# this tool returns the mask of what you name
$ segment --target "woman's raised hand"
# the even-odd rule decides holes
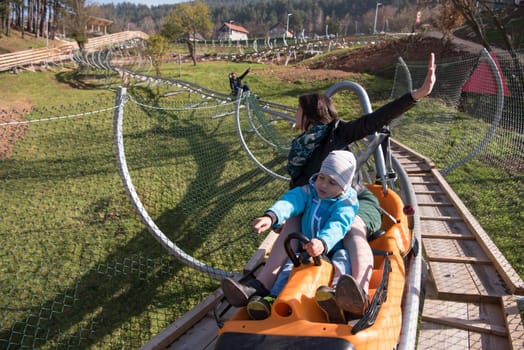
[[[420,88],[416,89],[411,92],[413,99],[418,100],[430,94],[436,81],[436,76],[435,71],[436,73],[435,56],[433,52],[430,55],[428,66],[428,71],[425,80],[423,84]]]

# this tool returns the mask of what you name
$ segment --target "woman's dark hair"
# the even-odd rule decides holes
[[[316,94],[307,94],[299,96],[298,100],[304,114],[303,125],[305,131],[312,125],[321,124],[328,124],[339,117],[335,107],[330,98],[323,94]]]

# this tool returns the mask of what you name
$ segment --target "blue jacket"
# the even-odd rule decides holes
[[[314,183],[316,176],[311,177],[309,184],[291,189],[281,196],[277,202],[269,208],[266,212],[270,211],[275,214],[277,220],[273,223],[273,227],[277,228],[281,226],[285,220],[297,215],[302,214],[301,228],[304,235],[310,239],[315,238],[321,239],[324,243],[325,249],[324,254],[328,254],[335,250],[343,248],[342,239],[349,230],[358,210],[358,206],[357,193],[353,188],[349,188],[344,194],[336,198],[320,199],[314,187]]]

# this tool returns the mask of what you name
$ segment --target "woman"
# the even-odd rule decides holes
[[[291,177],[291,188],[306,184],[311,176],[319,171],[322,161],[331,150],[346,149],[348,145],[377,131],[416,105],[418,100],[430,94],[436,81],[434,53],[430,54],[427,76],[422,86],[381,107],[374,112],[349,122],[339,119],[335,108],[330,98],[322,94],[308,94],[299,97],[299,106],[295,114],[296,126],[304,132],[292,141],[287,169]],[[344,246],[350,253],[351,275],[343,275],[337,284],[336,291],[330,288],[319,288],[316,297],[318,304],[327,314],[339,306],[348,313],[356,317],[362,316],[369,305],[368,291],[373,265],[373,255],[367,240],[367,235],[379,229],[381,225],[381,213],[376,198],[363,186],[358,193],[359,210],[350,230],[344,239]],[[288,220],[282,229],[265,264],[255,278],[243,285],[229,278],[222,280],[222,286],[226,299],[234,306],[245,306],[252,295],[264,296],[268,294],[287,256],[282,244],[289,233],[298,231],[300,227],[300,217],[295,217]]]

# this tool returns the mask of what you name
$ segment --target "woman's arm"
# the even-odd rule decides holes
[[[430,94],[433,88],[436,81],[436,71],[435,58],[434,53],[431,53],[428,65],[428,71],[425,80],[423,84],[420,88],[416,89],[411,92],[412,99],[418,100]]]
[[[250,71],[251,68],[249,66],[248,70],[247,68],[245,72],[244,70],[244,73],[237,78],[238,79],[242,80]]]
[[[424,82],[422,86],[384,105],[373,112],[365,115],[349,123],[341,123],[338,131],[347,144],[361,139],[366,136],[378,131],[383,127],[416,105],[418,100],[430,94],[436,81],[436,77],[435,73],[436,69],[434,54],[431,53],[428,65],[428,71]]]

